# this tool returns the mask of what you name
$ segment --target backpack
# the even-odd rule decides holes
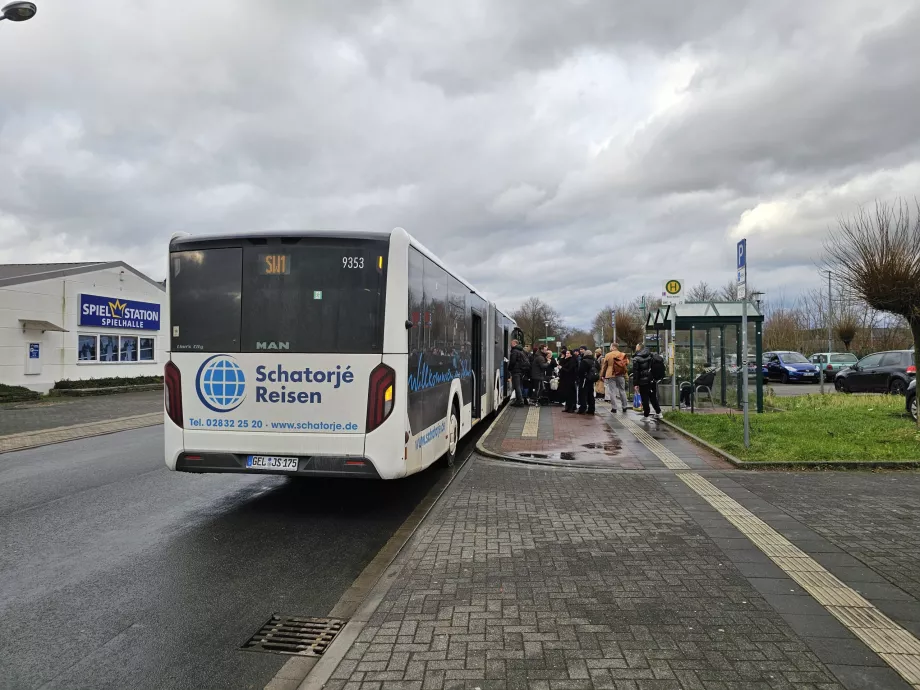
[[[651,367],[650,365],[651,376],[654,381],[663,380],[666,376],[666,369],[663,357],[658,353],[652,353],[651,356]]]
[[[585,377],[586,381],[593,384],[597,382],[600,379],[599,370],[596,360],[587,373]]]
[[[621,354],[619,357],[612,358],[611,372],[613,377],[625,377],[627,373],[626,357]]]

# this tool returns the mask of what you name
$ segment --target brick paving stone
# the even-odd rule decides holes
[[[733,480],[791,516],[846,553],[834,557],[814,554],[815,558],[846,582],[859,589],[868,589],[858,583],[878,582],[876,573],[914,599],[920,599],[920,471],[887,472],[771,473],[742,473],[732,475]]]
[[[372,687],[593,689],[598,688],[694,688],[837,689],[842,687],[805,643],[734,566],[688,512],[667,493],[655,475],[638,473],[575,473],[476,459],[427,519],[406,552],[403,569],[347,656],[349,665],[338,668],[334,682]]]

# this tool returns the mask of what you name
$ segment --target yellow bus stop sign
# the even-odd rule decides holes
[[[671,279],[673,280],[666,281],[665,288],[666,293],[670,296],[678,296],[682,289],[682,285],[680,281]]]

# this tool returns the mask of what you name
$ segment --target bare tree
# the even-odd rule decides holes
[[[521,304],[511,315],[523,333],[527,345],[531,345],[546,335],[553,336],[563,336],[564,328],[562,319],[558,311],[537,297],[530,297]]]
[[[730,302],[739,301],[739,291],[736,281],[729,281],[718,291],[715,299]],[[754,296],[757,291],[754,286],[748,284],[747,289],[747,300],[750,304],[755,302]]]
[[[573,330],[567,334],[563,342],[570,349],[575,349],[584,346],[590,347],[593,351],[594,335],[582,330]]]
[[[893,203],[876,202],[873,213],[861,208],[851,216],[838,218],[838,231],[832,239],[828,239],[825,244],[828,265],[836,274],[839,281],[874,309],[896,315],[906,320],[911,331],[915,349],[920,340],[920,208],[915,199],[915,214],[905,200],[899,199]]]
[[[601,334],[601,340],[607,342],[609,336],[612,340],[612,333],[613,329],[612,322],[614,309],[609,304],[599,311],[595,316],[592,323],[593,332]]]
[[[711,286],[706,281],[701,281],[695,285],[688,291],[687,296],[688,301],[693,302],[707,302],[719,299],[719,291]]]
[[[764,346],[767,351],[775,350],[780,351],[798,351],[806,348],[803,341],[806,331],[803,327],[802,311],[797,308],[783,308],[770,311],[765,320],[763,328]]]

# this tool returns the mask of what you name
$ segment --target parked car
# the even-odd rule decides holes
[[[763,371],[764,379],[768,381],[778,381],[782,383],[799,382],[819,382],[819,368],[800,353],[787,351],[764,352],[763,359]]]
[[[825,381],[833,381],[837,374],[843,369],[850,367],[858,362],[858,357],[851,353],[815,353],[810,358],[811,362],[818,366],[819,370],[824,370]]]
[[[910,382],[907,391],[905,405],[907,411],[915,422],[917,421],[918,413],[918,407],[916,393],[916,378]]]
[[[901,395],[906,393],[911,382],[915,377],[914,353],[909,350],[899,350],[871,354],[863,358],[850,368],[838,373],[835,379],[835,387],[840,391],[849,393],[862,392],[888,393]]]

